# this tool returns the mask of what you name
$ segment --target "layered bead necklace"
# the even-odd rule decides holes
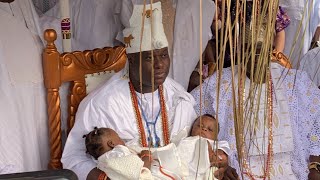
[[[273,159],[273,109],[273,85],[272,81],[271,74],[270,74],[268,82],[268,94],[267,98],[268,114],[268,147],[266,167],[264,171],[264,175],[256,175],[252,172],[248,163],[248,161],[244,156],[242,164],[244,169],[244,174],[248,176],[251,180],[255,180],[256,178],[265,179],[263,180],[270,179],[270,175]],[[241,148],[242,154],[244,155],[246,151],[245,144],[245,139],[243,133],[242,135],[242,144],[243,144]],[[239,90],[240,92],[242,88],[243,90],[243,101],[246,101],[245,100],[245,87],[243,86],[242,79],[240,82],[240,86]],[[243,102],[241,104],[243,108]]]
[[[146,116],[139,101],[138,100],[137,95],[134,88],[132,83],[130,81],[129,83],[130,93],[133,106],[137,122],[138,129],[140,137],[140,144],[144,147],[159,147],[160,145],[160,139],[156,133],[156,124],[160,114],[161,114],[163,139],[165,145],[169,144],[169,131],[167,114],[166,109],[166,105],[164,97],[163,88],[161,84],[158,89],[159,93],[159,97],[160,109],[157,115],[155,120],[151,122],[147,120]],[[155,144],[153,144],[152,140],[152,136],[150,128],[150,124],[151,125],[155,128],[154,129]],[[148,133],[148,138],[146,138],[145,129],[143,124],[142,115],[145,121]]]

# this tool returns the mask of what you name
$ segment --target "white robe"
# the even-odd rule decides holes
[[[89,94],[81,103],[77,112],[75,124],[68,137],[62,158],[63,167],[73,170],[77,174],[80,179],[85,179],[90,171],[97,165],[85,152],[85,144],[82,136],[91,131],[95,126],[100,127],[107,127],[111,128],[117,132],[121,139],[125,141],[127,145],[135,145],[139,144],[139,132],[137,126],[137,121],[131,99],[128,82],[128,78],[123,74],[127,74],[125,69],[116,74],[107,82],[99,88]],[[169,129],[171,137],[179,132],[179,130],[187,126],[191,127],[192,121],[197,117],[193,108],[194,102],[193,97],[189,94],[178,84],[168,77],[163,85],[166,104],[166,108],[168,115]],[[163,144],[161,125],[161,120],[160,118],[156,126],[156,131],[161,140],[161,144]],[[154,93],[155,100],[153,105],[157,106],[158,102],[156,93]],[[150,111],[146,112],[146,116],[150,116],[152,112],[151,108]],[[151,106],[151,102],[146,102],[150,108]],[[145,129],[146,136],[148,134],[146,128]]]
[[[174,80],[181,84],[186,90],[188,87],[190,76],[195,68],[200,58],[200,6],[199,1],[189,0],[177,0],[175,21],[173,43],[173,52],[171,68],[170,74]],[[204,51],[208,42],[212,38],[211,27],[215,13],[215,6],[214,1],[210,0],[203,0],[202,3],[202,52]]]
[[[299,69],[306,71],[309,76],[310,79],[319,87],[320,87],[320,46],[309,51],[305,55],[301,60]]]
[[[290,59],[292,63],[294,69],[299,69],[300,61],[305,53],[309,50],[311,43],[313,37],[317,28],[320,24],[320,1],[316,0],[280,0],[280,4],[290,17],[291,21],[289,26],[285,29],[286,35],[285,47],[284,52]],[[310,12],[310,18],[308,17]],[[301,23],[301,29],[299,27]]]
[[[274,137],[273,149],[275,152],[273,158],[273,162],[276,176],[271,179],[307,179],[308,173],[308,160],[310,155],[320,156],[320,126],[319,122],[320,112],[319,108],[320,98],[320,91],[311,81],[305,72],[292,69],[291,70],[285,69],[277,64],[271,63],[271,72],[274,86],[282,85],[282,89],[274,88],[275,92],[280,91],[284,93],[280,97],[277,93],[273,95],[274,99],[274,114],[290,116],[285,119],[275,118],[273,132],[279,134]],[[229,157],[230,166],[240,169],[237,159],[236,142],[235,136],[233,107],[232,102],[232,92],[231,79],[233,76],[230,68],[225,68],[222,73],[220,91],[220,98],[216,100],[217,94],[217,80],[216,73],[206,80],[203,85],[204,89],[203,96],[203,113],[218,114],[218,118],[220,128],[219,139],[228,141],[230,143],[231,153]],[[283,103],[287,103],[288,111],[279,114],[277,108],[279,103]],[[196,111],[199,113],[199,87],[191,93],[197,101]],[[252,159],[252,164],[256,163],[261,165],[261,161]],[[275,74],[279,72],[284,74],[278,79]],[[253,155],[249,158],[260,157],[250,151]],[[219,110],[216,109],[219,102]],[[236,84],[239,79],[235,78]],[[242,174],[239,170],[237,174]],[[286,138],[288,136],[292,141]],[[291,130],[287,128],[291,126]],[[265,148],[259,147],[261,150]],[[258,175],[262,174],[258,171]],[[274,69],[278,70],[275,73]]]
[[[43,47],[40,39],[37,33],[38,26],[35,12],[30,1],[21,0],[17,0],[12,3],[10,8],[8,3],[0,3],[0,23],[2,28],[0,28],[0,60],[1,68],[0,73],[1,77],[0,86],[0,107],[1,105],[0,122],[0,147],[1,151],[0,156],[0,171],[5,170],[1,173],[10,172],[15,172],[34,171],[47,169],[49,156],[48,139],[48,129],[46,109],[46,95],[43,82],[41,52]]]

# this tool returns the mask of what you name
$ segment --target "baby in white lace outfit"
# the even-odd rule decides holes
[[[150,170],[151,160],[150,155],[150,151],[146,150],[142,150],[139,154],[130,150],[126,147],[124,142],[115,131],[109,128],[94,128],[94,130],[84,136],[87,153],[91,155],[92,157],[98,161],[97,168],[105,172],[110,179],[142,179],[146,180],[153,179]]]

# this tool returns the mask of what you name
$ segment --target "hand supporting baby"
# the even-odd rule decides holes
[[[212,150],[216,148],[212,148],[211,144],[208,141],[208,145],[209,157],[211,166],[214,166],[218,168],[218,170],[214,172],[214,176],[219,179],[223,179],[224,175],[224,172],[228,165],[228,157],[223,151],[219,149],[217,150]]]

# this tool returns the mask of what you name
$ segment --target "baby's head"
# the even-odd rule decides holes
[[[198,117],[194,122],[191,131],[191,136],[195,136],[199,135],[199,136],[213,140],[216,138],[219,131],[219,127],[217,123],[215,118],[211,115],[210,114],[206,114],[201,116],[202,117],[201,124],[200,123],[200,117]]]
[[[86,151],[92,156],[96,159],[105,153],[111,150],[116,146],[119,145],[124,145],[124,143],[122,140],[115,131],[109,128],[99,128],[95,127],[93,131],[92,131],[86,135],[82,136],[85,138]]]

